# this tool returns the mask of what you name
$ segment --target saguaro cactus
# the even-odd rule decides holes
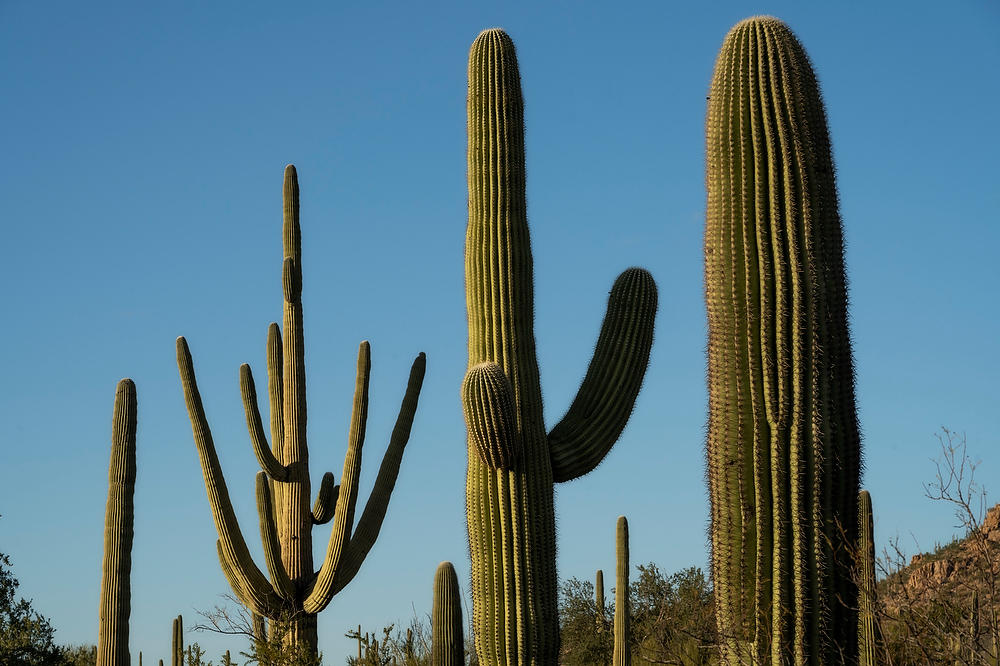
[[[597,569],[595,579],[595,599],[596,621],[596,628],[599,633],[604,631],[605,627],[605,617],[604,612],[605,608],[604,589],[603,570]]]
[[[461,666],[465,663],[464,654],[464,640],[461,601],[458,579],[452,563],[446,561],[439,565],[436,572],[434,582],[432,613],[432,648],[431,663],[437,666]]]
[[[631,614],[629,594],[629,540],[628,523],[625,516],[621,516],[617,519],[616,532],[616,573],[613,666],[629,666],[631,662],[630,630]]]
[[[870,493],[863,489],[859,494],[859,535],[857,551],[858,558],[857,571],[859,588],[858,595],[858,649],[860,666],[876,666],[884,661],[881,652],[881,638],[876,610],[876,576],[873,516]]]
[[[302,300],[301,236],[299,220],[299,189],[295,167],[291,165],[285,168],[282,281],[284,342],[278,324],[272,323],[268,329],[267,358],[271,443],[269,447],[259,411],[253,377],[249,365],[240,367],[240,385],[251,443],[262,470],[256,478],[257,506],[269,580],[253,562],[233,510],[197,385],[188,345],[183,337],[177,339],[177,361],[218,537],[217,548],[221,566],[237,598],[256,614],[290,623],[285,641],[315,655],[317,646],[316,615],[328,605],[335,594],[352,580],[378,536],[410,431],[425,370],[425,354],[419,354],[413,364],[402,405],[368,503],[355,528],[354,519],[368,406],[370,351],[368,341],[360,343],[353,411],[341,484],[335,487],[332,473],[325,473],[313,509],[309,507],[311,485],[306,437],[306,399]],[[318,571],[313,570],[312,527],[332,520],[333,526],[324,561]]]
[[[705,240],[705,287],[709,322],[708,371],[710,410],[707,449],[712,529],[712,569],[723,663],[839,664],[856,660],[856,590],[849,553],[856,542],[861,451],[854,397],[842,236],[830,144],[820,92],[805,51],[785,24],[768,16],[743,20],[729,32],[716,62],[707,114],[708,210]]]
[[[116,389],[112,428],[111,451],[108,479],[109,485],[106,510],[101,592],[99,608],[99,627],[96,660],[97,666],[130,666],[129,638],[131,550],[133,540],[134,494],[136,475],[136,446],[137,406],[135,385],[128,377],[119,382]]]
[[[173,620],[172,627],[171,666],[183,666],[184,651],[183,634],[183,622],[182,615],[179,615]]]
[[[523,109],[518,68],[513,42],[501,29],[485,30],[473,43],[469,58],[468,119],[468,163],[469,215],[465,253],[469,364],[461,395],[468,429],[467,517],[471,556],[474,621],[478,656],[482,664],[556,664],[559,649],[553,483],[575,479],[595,468],[617,440],[629,417],[648,362],[656,304],[656,287],[646,270],[631,268],[616,279],[592,362],[575,399],[562,421],[546,434],[533,332],[533,272],[526,213]]]

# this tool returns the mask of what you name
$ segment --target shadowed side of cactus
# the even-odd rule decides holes
[[[111,450],[108,478],[108,495],[106,507],[101,593],[99,608],[99,628],[96,661],[97,666],[130,666],[129,639],[131,550],[133,541],[134,493],[136,474],[136,442],[137,412],[136,389],[132,380],[126,378],[119,382],[116,389],[112,427]]]
[[[620,516],[617,521],[616,530],[616,572],[613,666],[629,666],[631,662],[631,636],[630,632],[631,614],[629,595],[629,540],[628,523],[625,516]]]
[[[256,475],[257,504],[267,577],[253,561],[234,512],[196,382],[191,355],[184,337],[177,338],[177,359],[186,402],[218,537],[217,549],[221,567],[237,598],[254,613],[289,625],[283,641],[317,655],[316,615],[353,579],[379,534],[410,432],[425,371],[425,356],[421,352],[414,361],[399,414],[368,501],[356,526],[354,521],[368,408],[370,349],[367,341],[360,343],[352,417],[340,486],[329,471],[323,477],[314,506],[310,508],[311,487],[306,436],[306,399],[302,294],[301,235],[299,220],[299,187],[295,166],[286,166],[283,187],[283,328],[272,322],[268,330],[267,359],[271,441],[269,445],[261,417],[250,365],[240,367],[240,384],[250,441],[262,471]],[[312,527],[333,521],[324,561],[318,570],[313,568]]]
[[[628,269],[615,281],[594,356],[576,397],[562,421],[546,433],[533,330],[533,271],[526,212],[523,107],[517,59],[511,38],[499,28],[482,32],[470,49],[468,101],[468,163],[469,215],[465,251],[466,297],[469,328],[469,365],[461,393],[468,430],[467,519],[472,567],[473,619],[479,661],[491,664],[552,664],[558,661],[559,640],[553,483],[582,477],[598,465],[620,435],[631,412],[647,366],[656,307],[656,288],[650,275],[642,269]]]
[[[859,494],[859,520],[858,561],[857,567],[859,588],[858,595],[859,621],[858,646],[859,666],[876,666],[883,662],[881,650],[881,637],[876,606],[876,569],[873,516],[871,498],[868,491],[862,490]]]
[[[457,575],[451,562],[442,562],[437,569],[434,580],[432,615],[432,646],[431,663],[437,666],[461,666],[465,663],[464,654],[464,639],[460,592]]]
[[[727,35],[715,65],[707,117],[707,220],[705,238],[705,284],[709,329],[708,358],[709,408],[707,451],[711,512],[712,569],[723,663],[851,664],[857,657],[857,591],[850,554],[856,542],[861,451],[854,397],[854,374],[847,319],[847,297],[842,236],[830,143],[819,89],[805,50],[784,23],[771,17],[755,17],[739,23]]]

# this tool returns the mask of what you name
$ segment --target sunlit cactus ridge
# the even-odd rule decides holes
[[[135,383],[126,377],[117,384],[112,421],[111,449],[108,476],[108,494],[106,507],[101,589],[99,607],[99,625],[96,658],[97,666],[130,666],[129,639],[129,620],[131,609],[131,591],[130,582],[134,516],[134,494],[137,471],[136,459],[137,403]]]
[[[331,473],[324,474],[314,506],[310,507],[311,488],[306,437],[306,396],[302,299],[301,233],[299,221],[299,187],[296,169],[290,164],[285,170],[283,186],[283,325],[269,325],[266,349],[267,358],[270,444],[259,411],[253,376],[249,364],[240,367],[240,386],[251,444],[261,468],[256,480],[257,505],[267,576],[254,563],[232,507],[195,378],[191,355],[184,337],[177,339],[177,360],[190,419],[218,535],[217,550],[222,569],[236,597],[256,616],[291,621],[285,641],[317,653],[316,617],[354,577],[379,534],[412,425],[425,370],[425,354],[419,354],[413,364],[399,414],[371,494],[359,521],[354,523],[368,406],[368,393],[371,362],[368,342],[360,343],[351,423],[341,483],[337,486]],[[313,569],[312,528],[331,520],[333,524],[324,560],[318,571]]]
[[[472,568],[473,618],[479,662],[493,664],[552,664],[558,661],[559,640],[553,483],[580,477],[595,468],[618,439],[632,410],[648,362],[657,297],[655,284],[647,271],[635,267],[624,272],[614,284],[593,359],[577,395],[563,420],[546,433],[533,329],[533,272],[525,200],[525,163],[523,106],[518,65],[513,42],[502,29],[489,29],[480,34],[470,49],[468,77],[468,159],[469,215],[465,251],[466,296],[469,327],[469,364],[461,395],[468,427],[467,516]]]
[[[715,65],[707,117],[707,220],[705,236],[705,285],[709,330],[708,357],[709,413],[707,450],[711,513],[712,572],[724,664],[748,663],[835,664],[855,659],[857,638],[856,589],[850,556],[857,532],[861,451],[854,397],[854,372],[849,338],[842,233],[826,118],[817,82],[802,46],[784,23],[772,17],[754,17],[737,24],[726,37]]]

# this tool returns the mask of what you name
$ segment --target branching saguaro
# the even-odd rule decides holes
[[[269,445],[257,404],[256,388],[249,365],[240,367],[240,385],[251,444],[262,470],[256,478],[257,508],[268,576],[264,575],[252,559],[233,510],[195,378],[191,355],[184,337],[177,339],[177,361],[212,513],[219,537],[217,547],[220,564],[237,598],[255,613],[271,619],[292,620],[285,641],[315,655],[317,650],[316,617],[354,577],[379,534],[409,435],[425,371],[425,355],[419,354],[413,364],[399,414],[373,488],[360,520],[354,523],[368,406],[370,351],[367,340],[360,345],[352,416],[341,483],[335,486],[332,472],[323,476],[314,506],[310,508],[311,487],[306,436],[306,396],[302,300],[301,237],[299,219],[299,189],[295,167],[290,164],[285,170],[283,193],[284,210],[282,283],[284,296],[282,329],[272,322],[267,333],[267,362],[271,441]],[[318,571],[313,568],[312,527],[333,521],[325,558]]]
[[[101,593],[99,611],[99,627],[96,660],[97,666],[130,666],[129,639],[131,552],[133,539],[134,493],[137,470],[136,463],[137,400],[135,386],[131,379],[121,379],[117,386],[113,416],[111,450],[108,479],[109,485],[106,513]]]
[[[715,66],[707,115],[708,209],[705,239],[705,283],[709,329],[708,357],[709,413],[707,452],[711,506],[712,568],[724,664],[842,664],[856,660],[857,594],[850,555],[856,542],[861,451],[854,397],[854,374],[848,327],[842,233],[830,143],[820,91],[805,51],[785,23],[771,17],[754,17],[737,24],[726,37]]]
[[[574,401],[562,421],[546,433],[533,330],[533,269],[526,212],[523,107],[517,59],[511,38],[500,29],[485,30],[471,46],[468,74],[468,167],[469,211],[465,255],[469,366],[461,392],[468,433],[467,518],[472,568],[473,616],[479,663],[509,665],[556,664],[559,654],[554,483],[572,480],[592,471],[608,453],[628,421],[648,363],[657,299],[656,287],[647,270],[629,268],[615,281],[593,359]]]

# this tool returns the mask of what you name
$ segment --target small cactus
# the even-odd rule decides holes
[[[183,622],[182,615],[178,615],[173,621],[172,649],[171,662],[171,666],[183,666],[184,651],[183,636]]]
[[[131,551],[133,541],[134,493],[136,474],[136,438],[137,416],[136,389],[132,380],[125,378],[117,384],[113,416],[110,460],[108,480],[109,486],[106,510],[101,592],[99,612],[99,628],[96,661],[97,666],[130,666],[129,639]]]
[[[868,490],[862,490],[859,494],[859,526],[858,563],[857,567],[859,588],[858,598],[859,614],[859,666],[877,666],[882,663],[880,626],[877,617],[874,531],[871,498]]]
[[[631,638],[631,613],[629,595],[629,540],[628,523],[625,516],[621,516],[617,519],[616,532],[616,576],[615,599],[614,634],[613,666],[631,666],[631,652],[630,648]]]
[[[432,648],[431,663],[437,666],[464,666],[464,640],[461,601],[458,579],[452,563],[445,561],[438,566],[434,580],[432,615]]]
[[[595,607],[596,627],[599,634],[605,630],[605,615],[604,611],[605,607],[603,571],[598,568],[595,578]]]

